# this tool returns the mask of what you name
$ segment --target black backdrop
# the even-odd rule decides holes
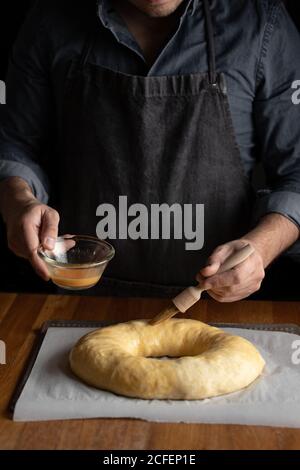
[[[0,8],[0,79],[3,80],[5,79],[7,64],[10,49],[17,35],[19,29],[24,19],[26,14],[30,7],[34,2],[33,0],[23,0],[15,2],[12,0],[2,0]]]
[[[36,291],[53,292],[53,287],[51,283],[45,283],[35,276],[32,270],[26,261],[17,258],[11,253],[7,249],[6,237],[4,227],[0,219],[0,290],[11,291]],[[7,64],[11,48],[28,10],[35,0],[23,0],[19,1],[7,0],[1,0],[0,13],[0,80],[5,80]],[[286,0],[286,4],[294,20],[300,29],[300,0]],[[288,293],[285,295],[282,291],[282,298],[295,299],[295,295]],[[297,285],[293,292],[298,289]],[[270,291],[274,292],[273,287]]]

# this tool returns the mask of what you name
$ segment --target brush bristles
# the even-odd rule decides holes
[[[175,305],[171,305],[161,312],[155,317],[153,319],[149,320],[149,324],[152,325],[156,325],[171,318],[180,312]]]

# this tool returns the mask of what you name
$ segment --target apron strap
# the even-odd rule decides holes
[[[204,9],[206,25],[207,44],[208,54],[208,58],[209,78],[212,85],[216,85],[216,53],[215,46],[214,31],[212,17],[209,0],[203,0],[204,4]]]

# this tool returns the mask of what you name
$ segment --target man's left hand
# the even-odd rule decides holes
[[[260,289],[262,281],[265,275],[263,258],[257,249],[243,262],[234,268],[221,274],[217,274],[221,264],[234,252],[240,249],[248,243],[252,244],[249,240],[241,239],[227,243],[216,248],[210,257],[207,266],[201,270],[197,278],[205,290],[207,290],[210,296],[220,302],[232,302],[240,300],[249,296]]]
[[[213,298],[220,302],[231,302],[240,300],[249,296],[260,289],[261,284],[265,274],[265,268],[282,253],[295,242],[299,239],[299,226],[281,214],[271,213],[262,218],[257,226],[241,239],[229,242],[216,248],[208,260],[208,265],[199,272],[197,279]],[[234,268],[222,274],[216,274],[220,266],[233,252],[243,247],[246,243],[253,246],[254,252],[251,256]]]

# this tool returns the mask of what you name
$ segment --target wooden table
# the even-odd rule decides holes
[[[87,297],[10,294],[0,294],[0,340],[5,341],[7,348],[7,364],[0,367],[0,449],[150,449],[161,449],[166,450],[179,449],[300,449],[300,430],[264,427],[228,425],[176,424],[160,424],[128,419],[109,419],[78,420],[32,423],[16,423],[12,422],[7,411],[7,405],[33,345],[36,332],[46,320],[53,319],[100,320],[111,320],[122,321],[139,318],[147,318],[168,304],[167,300],[151,299],[120,299]],[[213,301],[201,301],[191,310],[191,316],[205,321],[222,322],[300,323],[300,303],[258,302],[245,301],[234,304],[219,304]]]

